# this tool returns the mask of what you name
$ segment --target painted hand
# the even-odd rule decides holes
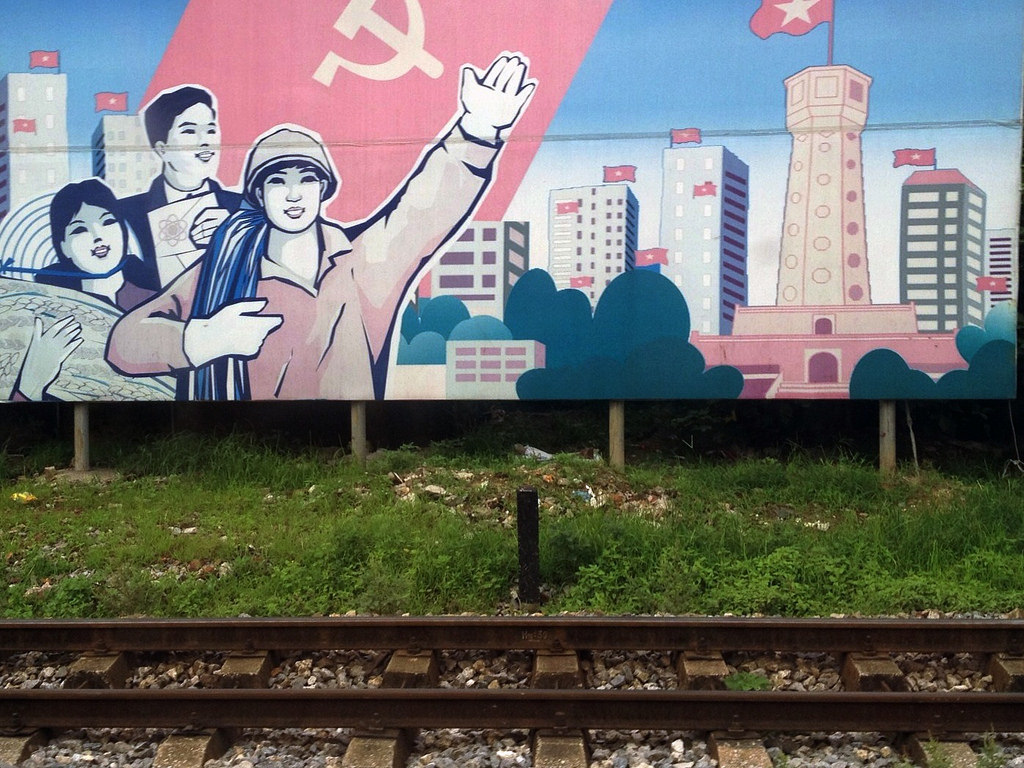
[[[225,355],[252,359],[258,354],[266,337],[283,323],[282,315],[260,315],[259,313],[267,304],[267,299],[253,299],[240,301],[224,306],[208,319],[190,319],[185,325],[183,343],[185,354],[192,366],[199,367]]]
[[[463,131],[471,137],[492,143],[503,140],[519,117],[536,88],[536,81],[527,79],[528,61],[521,53],[506,53],[496,58],[484,74],[468,63],[463,67],[460,91],[460,102],[464,110],[459,122]]]
[[[47,389],[57,378],[65,361],[83,341],[81,336],[82,326],[71,316],[67,316],[54,322],[48,329],[44,330],[42,318],[36,316],[34,320],[33,334],[26,350],[14,391],[21,393],[27,400],[36,401],[41,400]]]
[[[229,213],[226,209],[211,207],[202,210],[197,216],[189,232],[189,236],[195,247],[202,247],[207,246],[214,232],[227,217]]]

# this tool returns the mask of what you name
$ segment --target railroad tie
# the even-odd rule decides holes
[[[1002,692],[1024,692],[1024,656],[1004,653],[992,654],[989,660],[988,674],[992,676],[995,689]]]
[[[152,764],[152,768],[202,768],[206,761],[218,758],[226,752],[230,740],[220,729],[191,734],[172,734],[162,741],[158,747]]]
[[[14,765],[25,760],[37,749],[45,745],[48,740],[45,730],[36,730],[25,734],[0,737],[0,765]]]
[[[68,676],[64,683],[64,688],[123,688],[128,675],[128,669],[126,653],[120,652],[111,654],[85,654],[77,658],[70,667]]]
[[[532,759],[534,768],[586,768],[589,764],[589,746],[585,732],[559,728],[554,724],[555,728],[534,730],[531,734]],[[577,653],[570,651],[554,651],[538,650],[534,657],[534,667],[530,682],[532,688],[580,688],[583,680]]]
[[[847,653],[842,663],[841,676],[846,690],[853,691],[879,692],[884,691],[905,691],[907,686],[902,670],[888,654]]]
[[[717,732],[711,734],[709,740],[709,747],[711,755],[718,761],[719,768],[773,768],[773,763],[762,741],[755,738],[740,738],[736,736]]]
[[[407,760],[416,732],[412,729],[382,729],[362,730],[351,739],[342,759],[342,768],[402,768]],[[383,676],[382,688],[428,688],[437,686],[439,676],[436,654],[432,651],[411,651],[399,650],[392,654]]]
[[[913,735],[907,741],[905,747],[908,754],[915,764],[924,768],[977,768],[979,762],[977,754],[973,751],[968,743],[957,741],[936,740],[927,735]]]
[[[721,652],[701,652],[685,651],[680,653],[677,663],[677,671],[680,688],[692,690],[721,690],[725,688],[724,680],[730,674]]]

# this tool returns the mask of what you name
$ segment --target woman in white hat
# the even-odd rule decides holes
[[[469,65],[463,68],[460,96],[461,110],[442,137],[428,148],[406,181],[374,215],[360,224],[344,227],[323,217],[322,209],[341,185],[332,161],[318,135],[299,126],[279,126],[258,139],[248,154],[244,174],[245,205],[217,230],[204,257],[160,294],[123,317],[111,331],[107,360],[126,375],[178,374],[178,399],[367,399],[383,397],[390,340],[404,296],[425,271],[432,256],[459,231],[480,200],[493,175],[494,163],[505,137],[527,104],[536,84],[526,78],[528,62],[519,54],[504,54],[482,75]]]

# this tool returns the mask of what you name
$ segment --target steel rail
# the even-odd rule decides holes
[[[401,728],[527,728],[775,731],[806,731],[811,730],[956,733],[973,732],[1024,732],[1024,694],[953,693],[806,693],[691,691],[617,691],[521,689],[486,691],[431,689],[312,690],[178,689],[82,690],[4,690],[0,696],[0,729],[108,727],[230,728],[351,727],[366,729]]]
[[[0,621],[0,652],[38,651],[291,651],[298,650],[349,649],[608,650],[842,652],[1024,653],[1024,620],[787,619],[731,617],[480,617],[444,616],[440,617],[376,617],[197,619],[24,620]]]

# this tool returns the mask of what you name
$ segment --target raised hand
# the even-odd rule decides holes
[[[481,73],[469,63],[463,67],[460,91],[460,102],[464,110],[459,122],[464,132],[470,136],[491,143],[504,140],[531,97],[537,85],[536,81],[527,79],[528,60],[520,53],[505,53],[498,57],[485,72]]]
[[[47,389],[57,378],[65,361],[83,341],[81,336],[82,326],[71,315],[57,320],[48,328],[44,330],[42,318],[35,316],[33,334],[26,351],[14,390],[30,401],[41,400]]]

